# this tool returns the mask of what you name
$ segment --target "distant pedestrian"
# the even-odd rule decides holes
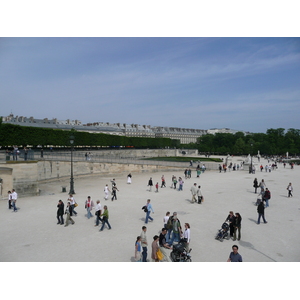
[[[266,207],[269,207],[269,201],[271,198],[271,194],[268,188],[266,188],[263,198],[264,199],[262,200],[266,202]]]
[[[132,176],[130,172],[127,177],[127,184],[131,184],[132,182]]]
[[[197,202],[197,185],[195,182],[193,186],[192,186],[190,190],[192,195],[192,201],[190,202],[194,203]]]
[[[111,226],[108,220],[109,218],[109,214],[106,204],[104,207],[104,210],[102,214],[101,213],[102,219],[102,226],[100,230],[98,231],[103,231],[105,224],[109,225],[108,226],[109,231],[111,228]]]
[[[173,228],[171,240],[168,242],[171,247],[173,243],[174,242],[179,242],[182,234],[182,228],[179,219],[177,217],[177,212],[175,215],[173,214],[172,224]]]
[[[136,262],[141,262],[141,248],[142,250],[141,243],[141,236],[138,236],[136,241],[135,244],[135,258]]]
[[[57,224],[63,225],[64,223],[63,214],[64,216],[64,204],[62,200],[59,200],[57,207],[58,208],[57,213],[57,218],[58,222]]]
[[[158,191],[159,186],[158,181],[155,186],[156,190],[155,192],[159,192]]]
[[[106,186],[104,188],[104,192],[105,194],[104,199],[107,200],[108,200],[109,192],[111,195],[111,192],[108,187],[108,184],[106,184]]]
[[[66,209],[65,213],[67,216],[66,221],[64,227],[67,227],[69,223],[70,220],[73,226],[74,222],[75,223],[73,219],[72,218],[73,212],[72,207],[70,203],[70,200],[69,202],[68,200]]]
[[[93,216],[91,212],[94,206],[94,204],[90,196],[88,196],[87,200],[85,202],[85,207],[87,211],[87,217],[89,220],[92,216],[93,218]]]
[[[148,227],[144,226],[142,228],[141,236],[140,234],[141,238],[142,254],[142,262],[147,262],[147,249],[148,245],[147,238],[146,234],[147,228]]]
[[[15,190],[16,189],[12,189],[11,198],[11,204],[13,208],[13,212],[17,212],[16,202],[18,198],[18,195]]]
[[[182,191],[183,189],[183,184],[184,182],[180,176],[179,178],[179,186],[178,191]]]
[[[243,260],[242,261],[242,257],[238,252],[238,247],[237,245],[233,245],[232,248],[233,251],[231,252],[227,261],[228,262],[242,262]]]
[[[166,184],[164,175],[162,175],[161,180],[161,188],[166,187]]]
[[[11,191],[8,191],[8,208],[11,209],[12,207],[12,198]]]
[[[258,182],[256,177],[253,182],[253,186],[255,190],[255,193],[257,193],[257,188],[259,187]]]
[[[174,189],[176,189],[177,181],[176,175],[175,177],[174,175],[173,181]]]
[[[293,197],[292,192],[293,192],[293,188],[292,183],[289,183],[287,187],[288,193],[288,197]]]
[[[260,203],[257,208],[258,215],[258,219],[257,224],[260,224],[260,220],[262,216],[264,223],[268,223],[267,222],[265,219],[264,213],[265,207],[263,201],[261,202]]]
[[[260,195],[261,194],[263,196],[265,191],[266,185],[264,181],[264,179],[262,179],[259,185],[259,186],[261,189]]]
[[[156,235],[153,237],[153,241],[151,245],[152,250],[151,254],[151,258],[153,262],[157,262],[159,261],[157,256],[157,252],[159,248],[158,241],[159,241],[159,237],[160,236]]]
[[[151,192],[153,184],[152,178],[151,176],[148,182],[148,186],[150,187],[149,190]]]
[[[153,208],[150,202],[150,199],[148,199],[147,202],[146,206],[145,204],[146,208],[146,215],[145,224],[147,224],[149,219],[152,221],[153,221],[153,219],[150,215],[151,211],[153,214],[154,212]]]
[[[199,184],[197,191],[198,204],[201,204],[204,200],[204,198],[201,191],[201,187]]]

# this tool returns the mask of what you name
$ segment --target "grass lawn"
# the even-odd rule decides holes
[[[166,161],[183,162],[190,162],[191,160],[194,162],[200,161],[201,162],[222,162],[222,160],[218,158],[211,158],[203,157],[199,158],[195,157],[152,157],[150,158],[145,158],[142,160],[149,160],[162,161]]]

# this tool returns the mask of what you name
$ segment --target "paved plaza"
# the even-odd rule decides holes
[[[155,212],[152,216],[155,221],[147,223],[147,236],[149,245],[153,240],[153,236],[159,233],[163,226],[163,218],[167,211],[177,212],[182,225],[186,222],[190,223],[191,229],[192,262],[226,262],[233,244],[237,244],[244,262],[300,262],[299,230],[300,226],[300,202],[299,189],[300,167],[296,166],[292,169],[279,163],[277,170],[272,172],[258,171],[254,175],[243,170],[227,172],[207,171],[198,178],[194,169],[191,179],[184,179],[183,191],[178,191],[170,188],[172,175],[184,177],[184,169],[170,172],[142,173],[132,173],[132,183],[127,185],[127,174],[113,175],[109,177],[95,176],[75,178],[75,187],[78,216],[73,217],[75,224],[65,227],[57,224],[56,214],[58,199],[63,200],[66,206],[68,194],[62,192],[62,186],[69,186],[69,179],[40,184],[41,196],[24,197],[20,194],[17,202],[18,212],[14,213],[8,209],[7,200],[0,200],[0,262],[134,262],[134,246],[136,238],[141,232],[145,217],[142,207],[150,198]],[[215,235],[231,210],[240,213],[242,217],[241,241],[226,240],[222,242],[215,240]],[[84,203],[88,195],[95,201],[100,199],[102,206],[107,205],[110,215],[109,221],[113,229],[99,232],[100,227],[94,227],[95,218],[87,219]],[[253,186],[253,178],[264,179],[271,193],[270,207],[265,209],[265,216],[268,223],[257,224],[256,196]],[[104,187],[106,183],[111,187],[110,181],[115,178],[119,190],[116,201],[104,200]],[[190,188],[195,183],[200,186],[205,200],[203,204],[192,204]],[[159,188],[159,192],[149,192],[147,184],[150,177],[160,185],[162,174],[166,179],[167,188]],[[294,188],[294,197],[288,199],[286,187],[291,181]],[[150,245],[148,251],[148,259],[152,258]],[[235,157],[232,162],[240,162],[241,158]],[[262,159],[261,163],[265,166],[268,162]]]

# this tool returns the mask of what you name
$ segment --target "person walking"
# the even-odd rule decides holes
[[[163,227],[159,237],[159,247],[163,255],[164,256],[163,261],[166,260],[167,262],[171,262],[171,260],[167,252],[166,253],[166,249],[172,249],[168,244],[166,241],[166,237],[167,229]]]
[[[227,261],[228,262],[242,262],[243,260],[242,261],[242,257],[238,252],[238,247],[237,245],[233,245],[232,248],[233,251],[231,252]]]
[[[158,240],[159,242],[159,237],[160,236],[156,235],[153,237],[153,241],[151,245],[152,253],[151,251],[151,256],[152,262],[159,262],[157,255],[157,252],[159,248]]]
[[[152,221],[153,221],[153,219],[150,215],[151,211],[153,214],[154,212],[151,202],[150,204],[150,199],[148,199],[147,202],[146,206],[145,204],[146,208],[146,215],[145,224],[147,224],[149,219]]]
[[[261,187],[261,192],[260,193],[262,196],[263,197],[265,191],[266,185],[264,181],[264,179],[262,179],[259,185],[260,189]]]
[[[194,184],[191,188],[190,190],[192,194],[192,201],[190,202],[194,203],[197,202],[197,185],[195,182]]]
[[[87,217],[89,220],[92,216],[93,218],[93,216],[91,212],[94,206],[94,205],[93,201],[92,201],[90,196],[89,195],[85,203],[85,207],[87,210]]]
[[[115,184],[112,188],[112,195],[113,195],[111,199],[113,202],[113,200],[117,200],[116,190],[117,191],[119,191],[116,185]]]
[[[12,198],[11,191],[8,191],[8,208],[11,209],[12,207]]]
[[[269,201],[271,197],[271,194],[268,188],[266,188],[263,198],[263,201],[267,202],[266,203],[266,207],[269,207]]]
[[[197,191],[198,204],[201,204],[204,200],[204,198],[201,192],[201,187],[199,184]]]
[[[65,213],[67,216],[66,221],[64,227],[67,227],[69,223],[70,220],[73,226],[74,222],[75,223],[73,219],[72,220],[73,211],[72,207],[70,203],[70,200],[69,202],[68,200],[66,209]]]
[[[75,206],[76,202],[72,194],[70,194],[68,200],[69,201],[70,201],[73,211],[73,213],[76,217],[77,216],[77,212],[75,210]]]
[[[106,186],[104,188],[104,192],[105,194],[104,199],[107,200],[108,200],[109,192],[111,195],[111,192],[108,187],[108,184],[106,184]]]
[[[164,175],[162,175],[161,180],[162,184],[161,182],[161,188],[166,187],[166,184]]]
[[[95,214],[96,218],[95,225],[93,226],[97,227],[95,226],[99,226],[100,221],[102,224],[101,216],[100,218],[102,211],[102,207],[99,199],[98,201],[97,199],[95,209]]]
[[[12,189],[11,198],[11,204],[13,208],[13,212],[17,212],[16,202],[18,198],[18,195],[15,190],[16,189]]]
[[[141,236],[138,236],[136,241],[135,244],[135,258],[136,262],[141,262]]]
[[[184,182],[182,178],[180,177],[179,176],[178,183],[179,181],[179,186],[178,191],[182,191],[183,189],[183,184]]]
[[[142,228],[141,236],[140,234],[141,238],[142,254],[142,262],[147,262],[147,246],[148,248],[147,238],[146,234],[147,228],[148,227],[144,226]]]
[[[260,203],[257,208],[258,215],[258,219],[257,224],[260,224],[260,222],[261,216],[262,218],[265,224],[266,223],[268,222],[265,219],[264,213],[265,207],[263,201],[261,202]]]
[[[288,197],[293,197],[292,192],[293,192],[293,188],[292,183],[289,183],[287,187],[288,193]]]
[[[236,234],[238,230],[238,236],[237,240],[240,240],[241,238],[241,224],[242,218],[240,214],[238,213],[235,214],[234,227],[234,237],[233,239],[235,242],[236,238]]]
[[[58,208],[57,213],[57,218],[58,222],[57,224],[63,225],[64,223],[63,214],[64,216],[64,204],[62,200],[59,200],[57,207]]]
[[[150,187],[149,190],[151,193],[153,184],[152,178],[151,176],[148,182],[148,186]]]
[[[109,225],[108,226],[109,231],[111,228],[111,226],[108,220],[109,218],[109,214],[106,204],[104,207],[104,210],[103,214],[100,215],[103,217],[102,220],[102,226],[100,230],[98,231],[103,231],[105,224]]]
[[[255,189],[255,193],[257,193],[257,188],[259,187],[258,182],[256,177],[253,182],[253,186]]]

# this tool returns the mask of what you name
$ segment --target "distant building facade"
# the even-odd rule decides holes
[[[129,137],[143,137],[156,138],[160,137],[180,140],[181,144],[197,143],[197,138],[209,132],[207,130],[197,129],[190,129],[174,127],[152,127],[149,125],[127,124],[118,123],[98,122],[83,124],[78,120],[59,120],[55,118],[51,119],[46,118],[42,119],[37,119],[33,117],[13,116],[15,115],[11,114],[6,117],[2,117],[2,122],[12,124],[23,126],[27,126],[56,129],[67,130],[71,130],[72,128],[78,131],[82,131],[92,133],[101,133],[117,135],[121,135]]]

